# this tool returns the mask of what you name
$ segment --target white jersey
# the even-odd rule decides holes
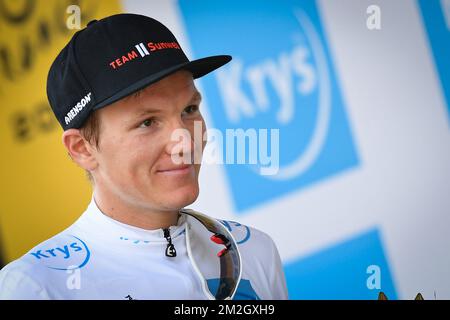
[[[166,256],[168,241],[163,229],[147,230],[121,223],[108,217],[101,212],[92,198],[88,208],[74,224],[59,234],[40,244],[23,256],[4,267],[0,272],[0,299],[184,299],[209,299],[202,286],[206,282],[209,287],[217,287],[219,279],[205,261],[195,262],[188,252],[188,243],[192,252],[196,250],[186,235],[188,217],[184,214],[180,215],[177,225],[169,228],[170,236],[176,252],[176,257]],[[287,288],[280,258],[275,244],[268,235],[256,229],[230,221],[220,221],[231,233],[239,248],[242,268],[240,282],[233,299],[287,299]],[[199,268],[204,271],[203,275],[199,272]]]

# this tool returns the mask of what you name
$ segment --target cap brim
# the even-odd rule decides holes
[[[177,65],[146,77],[121,90],[112,96],[96,104],[93,108],[93,110],[97,110],[123,98],[147,86],[158,81],[167,76],[180,70],[188,70],[193,74],[193,78],[196,79],[209,73],[231,61],[232,57],[228,55],[219,55],[202,58]]]

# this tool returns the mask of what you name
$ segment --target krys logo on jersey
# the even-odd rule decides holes
[[[225,169],[230,185],[236,210],[240,212],[293,191],[300,190],[358,165],[358,161],[344,104],[330,57],[315,1],[296,2],[292,1],[244,1],[199,1],[192,7],[187,0],[181,0],[180,5],[194,54],[200,56],[221,53],[232,54],[233,60],[210,76],[202,79],[202,85],[207,96],[214,127],[225,133],[229,128],[246,130],[279,129],[279,164],[277,172],[272,175],[261,175],[260,165],[225,164]],[[220,24],[217,19],[211,12],[220,12]],[[223,153],[230,153],[227,146]],[[208,31],[203,27],[208,24]],[[273,153],[278,150],[269,150]]]
[[[58,243],[47,242],[42,245],[30,251],[28,255],[41,262],[50,269],[61,270],[69,270],[82,268],[87,264],[90,258],[90,251],[85,242],[77,237],[69,235],[66,235],[58,238]]]

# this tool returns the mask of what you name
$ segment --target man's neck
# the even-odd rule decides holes
[[[175,210],[171,211],[159,210],[154,209],[137,205],[133,205],[121,199],[120,197],[107,195],[95,188],[94,193],[94,200],[97,206],[103,214],[115,220],[128,225],[148,230],[152,230],[169,227],[177,224],[179,216],[179,211]]]

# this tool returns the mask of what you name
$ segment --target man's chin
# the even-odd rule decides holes
[[[165,206],[172,210],[177,210],[187,206],[193,203],[198,198],[199,192],[198,187],[184,187],[186,188],[181,188],[177,190],[172,190],[167,192],[165,196]]]

